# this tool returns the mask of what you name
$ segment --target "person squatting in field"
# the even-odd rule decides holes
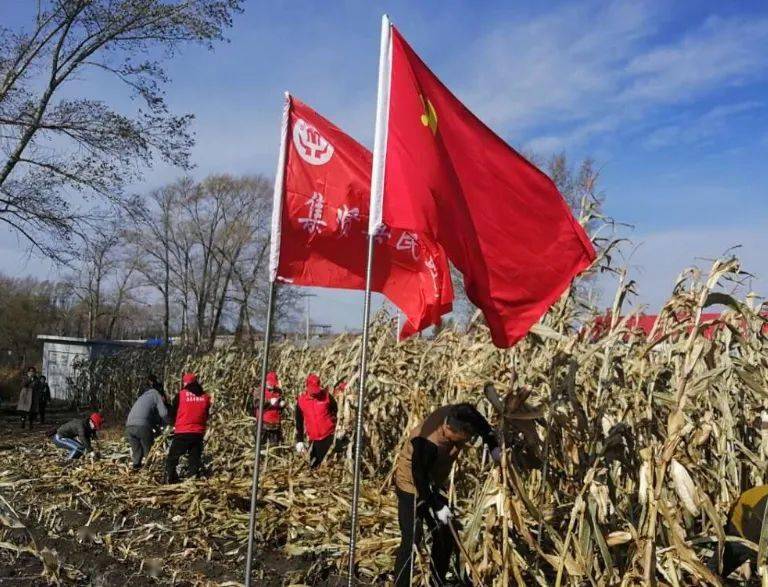
[[[211,398],[203,389],[194,373],[185,373],[182,377],[182,388],[174,399],[170,412],[171,418],[174,422],[174,434],[168,453],[166,463],[166,483],[175,483],[179,481],[177,469],[179,460],[182,455],[188,455],[190,476],[199,477],[203,450],[203,441],[210,413],[211,403]]]
[[[328,389],[322,387],[319,376],[311,372],[306,379],[305,391],[297,398],[296,415],[296,450],[299,454],[306,452],[306,446],[303,441],[305,432],[310,443],[309,456],[310,468],[315,468],[320,465],[333,445],[336,426],[337,410],[337,402]]]
[[[397,458],[395,474],[395,487],[398,504],[398,519],[401,532],[401,542],[397,552],[394,572],[396,587],[411,586],[415,550],[421,541],[422,531],[422,522],[426,523],[432,537],[430,585],[443,585],[456,546],[449,525],[452,514],[447,500],[442,494],[454,463],[465,446],[475,436],[480,435],[487,446],[493,459],[497,464],[501,459],[501,451],[491,426],[475,407],[467,403],[439,407],[410,432],[410,442],[406,442]]]
[[[17,410],[20,415],[20,425],[23,430],[27,422],[29,423],[29,428],[32,429],[33,423],[40,406],[40,388],[37,379],[36,369],[30,366],[23,378],[18,400],[17,405]]]
[[[61,425],[56,431],[53,437],[54,444],[59,447],[68,451],[67,460],[73,460],[79,458],[84,454],[93,452],[92,441],[97,439],[97,431],[103,427],[103,417],[98,413],[93,413],[87,418],[75,418]]]
[[[280,444],[283,439],[281,426],[282,412],[286,405],[282,397],[282,392],[276,372],[270,371],[266,376],[266,382],[264,393],[263,427],[262,438],[265,442],[275,444]],[[257,389],[253,389],[254,411],[254,417],[259,418],[259,393]]]
[[[125,437],[131,447],[132,467],[134,471],[141,468],[144,459],[149,452],[159,431],[168,419],[168,411],[163,394],[161,392],[162,387],[154,374],[149,374],[145,384],[145,389],[133,404],[126,420],[125,429]]]
[[[759,545],[762,525],[768,499],[768,485],[760,485],[743,492],[734,503],[729,511],[724,531],[725,536],[742,538]],[[723,553],[721,578],[726,579],[739,567],[747,561],[754,566],[757,553],[744,544],[737,542],[727,541],[724,546]]]

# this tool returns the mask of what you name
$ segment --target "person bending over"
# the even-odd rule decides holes
[[[92,441],[97,438],[97,431],[103,427],[103,417],[98,413],[93,413],[87,418],[75,418],[61,425],[57,430],[53,437],[54,444],[60,448],[65,449],[68,453],[67,460],[72,460],[80,458],[83,454],[93,452]]]
[[[494,462],[500,462],[501,452],[491,426],[475,407],[467,403],[439,407],[410,432],[410,441],[405,443],[397,458],[395,477],[395,486],[398,503],[398,518],[401,534],[401,542],[396,556],[395,571],[395,587],[406,587],[411,585],[415,550],[421,541],[422,533],[422,523],[426,523],[432,537],[430,585],[443,585],[455,547],[454,539],[448,525],[452,514],[447,500],[441,492],[445,487],[454,464],[465,445],[475,436],[480,435],[490,451]]]

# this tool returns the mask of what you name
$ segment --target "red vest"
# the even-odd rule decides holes
[[[305,431],[307,436],[310,441],[316,441],[324,439],[334,432],[336,424],[336,420],[335,416],[331,411],[331,398],[329,393],[325,392],[318,398],[311,397],[305,392],[300,395],[298,399],[298,406],[303,415]]]
[[[279,425],[281,421],[281,408],[279,404],[281,400],[281,393],[279,389],[274,391],[269,389],[265,389],[263,422],[267,424]],[[254,411],[254,415],[258,417],[258,399],[257,397]],[[278,399],[278,405],[274,406],[270,404],[271,399]]]
[[[174,430],[175,433],[186,433],[205,434],[209,410],[211,402],[210,396],[204,393],[198,396],[183,388],[179,393],[179,401]]]

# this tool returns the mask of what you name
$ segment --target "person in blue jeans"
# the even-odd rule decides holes
[[[68,451],[68,461],[81,457],[84,453],[93,451],[91,440],[96,439],[96,433],[103,425],[103,417],[98,413],[93,413],[87,419],[77,418],[69,421],[59,427],[54,435],[53,440],[55,445]]]

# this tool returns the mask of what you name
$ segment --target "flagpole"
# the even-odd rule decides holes
[[[348,587],[355,585],[355,564],[360,486],[360,467],[363,442],[363,419],[367,370],[370,309],[374,254],[374,247],[376,236],[382,220],[382,205],[389,105],[389,95],[391,56],[391,25],[387,15],[382,16],[376,118],[372,167],[367,260],[362,340],[360,363],[360,380],[358,389],[353,474],[353,486],[349,548]]]
[[[277,284],[277,266],[279,258],[280,231],[287,139],[288,119],[290,107],[290,96],[286,91],[281,130],[280,147],[273,196],[272,228],[270,242],[270,281],[260,381],[256,431],[254,464],[251,495],[245,578],[245,587],[251,587],[256,505],[259,485],[263,424],[263,411],[265,396],[266,377],[269,361],[269,355],[272,333],[272,326]]]

